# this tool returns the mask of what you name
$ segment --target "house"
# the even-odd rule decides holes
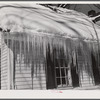
[[[65,89],[73,87],[86,87],[93,86],[99,84],[100,84],[100,77],[99,58],[100,60],[99,51],[100,49],[99,44],[100,34],[99,36],[100,27],[92,22],[87,16],[83,14],[76,11],[64,9],[62,8],[57,9],[56,12],[50,9],[37,4],[38,5],[30,4],[30,3],[26,5],[24,4],[17,4],[1,5],[0,16],[0,26],[5,30],[9,29],[11,31],[1,31],[0,34],[1,39],[0,43],[1,53],[1,89],[6,89],[23,90],[30,89],[34,90],[43,89],[41,90],[50,89]]]

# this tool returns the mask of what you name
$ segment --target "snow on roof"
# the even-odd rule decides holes
[[[89,18],[89,17],[84,14],[72,10],[68,10],[63,8],[57,8],[57,12],[54,11],[50,9],[37,4],[12,4],[6,5],[8,4],[2,4],[4,5],[0,5],[0,25],[3,29],[7,29],[7,28],[11,30],[11,32],[26,32],[28,34],[32,34],[30,35],[37,33],[42,33],[54,35],[61,35],[67,37],[67,36],[79,38],[80,37],[87,39],[97,39],[96,32],[97,32],[99,38],[100,40],[100,33],[99,35],[100,29],[100,27],[92,22]],[[96,31],[95,30],[96,28]]]

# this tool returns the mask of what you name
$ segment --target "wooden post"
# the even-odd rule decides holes
[[[14,67],[13,64],[14,59],[13,58],[13,51],[11,49],[11,42],[10,44],[8,38],[9,40],[9,35],[8,33],[7,40],[7,58],[8,72],[7,76],[8,75],[7,77],[8,79],[7,78],[8,82],[7,86],[8,84],[7,88],[8,87],[7,89],[9,89],[7,90],[14,89],[13,78],[14,74],[13,76],[13,70],[14,72],[13,67]]]
[[[1,74],[1,31],[0,33],[0,76]],[[0,90],[1,88],[1,75],[0,77]]]
[[[14,89],[13,80],[13,70],[14,72],[13,67],[13,53],[8,47],[8,91],[10,89]]]
[[[7,68],[8,66],[7,71],[7,80],[8,84],[7,85],[7,89],[10,90],[10,53],[8,46],[7,48],[7,66],[8,64]],[[8,36],[7,34],[7,46],[9,45]]]

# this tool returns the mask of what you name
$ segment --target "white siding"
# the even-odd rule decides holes
[[[0,33],[0,89],[1,87],[1,31]]]
[[[1,89],[7,89],[7,72],[8,74],[7,69],[7,55],[8,55],[7,51],[7,47],[5,43],[4,42],[3,38],[1,36]]]
[[[43,64],[41,64],[41,66],[37,66],[37,72],[36,70],[36,66],[34,69],[34,73],[33,78],[32,80],[31,73],[31,67],[27,65],[27,67],[25,64],[21,64],[21,68],[18,64],[16,64],[15,73],[15,88],[19,90],[19,89],[23,89],[21,90],[26,89],[34,89],[32,90],[36,89],[34,90],[46,89],[46,80],[45,76],[46,78],[45,73],[45,69],[43,68]],[[39,67],[40,67],[40,71],[39,72]],[[33,80],[33,84],[32,82]]]
[[[86,65],[83,64],[84,61],[83,56],[79,56],[78,59],[78,65],[81,69],[79,73],[80,81],[80,86],[82,87],[86,87],[93,86],[94,85],[94,81],[93,77],[89,76],[88,72],[86,72],[85,67]],[[88,69],[91,71],[92,71],[92,68]],[[89,66],[88,65],[88,67],[89,67]],[[82,71],[81,72],[81,70],[82,70]]]

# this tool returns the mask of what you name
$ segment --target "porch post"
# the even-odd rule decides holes
[[[10,89],[14,89],[13,77],[14,75],[13,75],[13,68],[14,66],[13,65],[14,65],[14,59],[13,59],[13,51],[11,50],[11,48],[7,48],[8,58],[7,59],[9,59],[7,60],[7,64],[8,64],[8,90],[10,90]],[[9,46],[9,44],[7,43],[7,47]],[[8,42],[8,41],[7,41]],[[11,44],[10,45],[11,45]]]

